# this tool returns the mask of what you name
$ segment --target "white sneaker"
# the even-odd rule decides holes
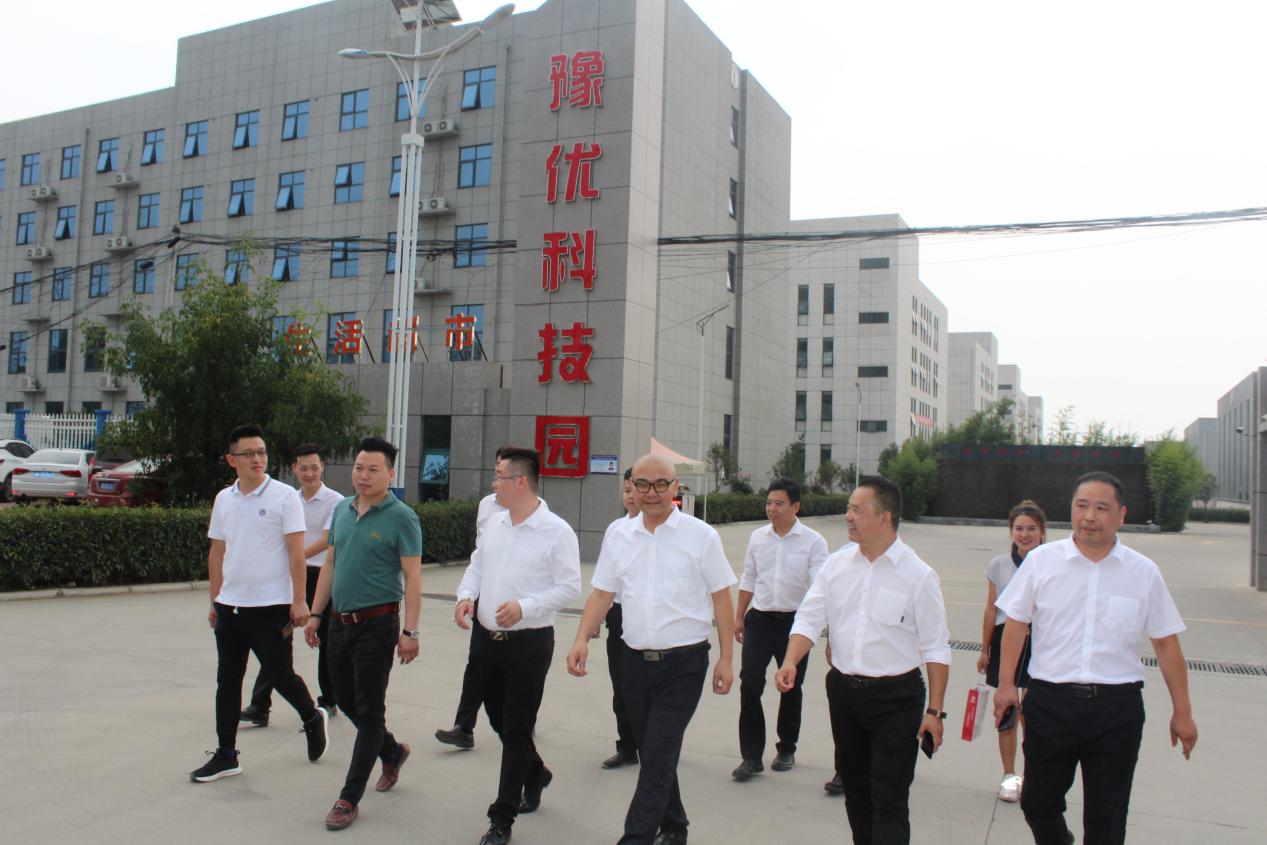
[[[1004,778],[998,791],[998,798],[1004,802],[1015,803],[1019,802],[1021,795],[1023,779],[1020,775],[1009,775]]]

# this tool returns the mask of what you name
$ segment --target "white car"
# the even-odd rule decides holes
[[[12,499],[12,490],[11,486],[12,472],[14,468],[23,464],[26,458],[36,451],[30,444],[24,441],[15,439],[0,439],[0,486],[0,498],[7,501]]]
[[[94,470],[95,451],[79,449],[41,449],[30,455],[20,467],[14,468],[11,484],[15,500],[22,501],[34,498],[45,498],[54,500],[77,501],[86,498],[90,476]]]

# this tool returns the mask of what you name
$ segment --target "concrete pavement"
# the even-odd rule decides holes
[[[435,743],[432,732],[451,725],[468,639],[451,621],[451,603],[439,597],[423,600],[423,654],[414,664],[393,670],[388,723],[415,750],[394,793],[366,795],[360,819],[347,831],[329,834],[321,824],[341,785],[355,732],[344,718],[332,720],[330,749],[321,763],[307,764],[297,717],[277,698],[271,727],[241,729],[243,775],[210,784],[191,784],[186,777],[213,745],[214,644],[206,623],[206,593],[188,590],[0,602],[0,785],[10,811],[4,841],[53,843],[298,842],[335,836],[342,842],[476,843],[485,828],[485,811],[495,792],[500,747],[481,716],[474,751],[460,752]],[[1158,671],[1148,669],[1145,694],[1149,717],[1136,776],[1128,841],[1143,843],[1260,843],[1267,840],[1267,814],[1262,801],[1267,741],[1261,729],[1267,676],[1194,671],[1190,681],[1201,738],[1190,762],[1168,744],[1169,699]],[[738,689],[723,697],[706,692],[687,735],[680,772],[694,845],[735,841],[848,842],[843,801],[825,796],[820,786],[831,776],[832,747],[826,717],[821,648],[812,653],[798,766],[788,773],[768,772],[742,785],[728,775],[737,761]],[[538,811],[515,826],[516,844],[615,842],[636,780],[636,769],[602,772],[597,763],[612,751],[613,721],[603,648],[592,647],[589,678],[568,677],[562,660],[577,626],[575,616],[562,616],[537,734],[540,751],[556,775]],[[1248,527],[1197,524],[1181,535],[1128,535],[1125,541],[1158,560],[1190,628],[1182,641],[1189,659],[1267,665],[1267,595],[1247,588]],[[994,800],[1001,772],[992,735],[967,744],[957,737],[967,689],[975,682],[975,653],[956,650],[952,667],[946,744],[931,762],[921,757],[911,798],[913,843],[1022,843],[1031,841],[1018,807]],[[941,574],[953,639],[974,642],[980,635],[985,563],[1007,545],[1006,529],[910,525],[901,533]],[[428,567],[423,576],[426,595],[452,594],[462,569]],[[738,569],[752,523],[721,528],[727,554]],[[846,539],[840,518],[807,519],[837,548]],[[296,662],[305,678],[315,682],[315,655],[300,645]],[[1071,791],[1071,825],[1079,822],[1081,786]],[[767,715],[773,737],[774,692],[767,689]]]

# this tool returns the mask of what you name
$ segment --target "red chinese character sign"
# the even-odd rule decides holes
[[[336,322],[336,331],[334,352],[339,355],[357,355],[361,353],[363,334],[363,324],[361,320],[355,319],[345,321],[341,320]]]
[[[541,475],[548,477],[582,477],[587,474],[589,454],[589,418],[584,416],[538,416],[536,422],[536,436],[535,445],[542,458]]]
[[[546,384],[553,380],[554,364],[560,350],[554,345],[560,334],[565,341],[561,350],[564,357],[558,361],[558,370],[560,378],[564,383],[586,382],[590,381],[587,369],[593,350],[592,345],[586,341],[594,336],[594,330],[580,322],[574,322],[571,328],[566,328],[561,331],[557,330],[553,323],[548,323],[538,333],[542,341],[543,349],[537,356],[541,369],[538,379],[539,383]]]
[[[561,158],[567,166],[567,179],[565,191],[565,201],[573,202],[579,199],[591,200],[599,198],[601,192],[592,185],[592,164],[602,156],[602,147],[598,144],[575,143],[571,150],[565,153],[563,144],[554,144],[546,161],[547,177],[547,202],[551,204],[557,202],[559,166]]]
[[[402,335],[408,337],[411,353],[418,351],[418,337],[417,330],[419,317],[415,315],[411,318],[409,330],[401,329],[400,320],[393,320],[389,335],[388,344],[389,351],[395,353],[398,348],[404,346]]]
[[[451,350],[459,351],[474,347],[476,342],[476,316],[460,313],[446,318],[445,323],[450,327],[446,329],[445,338],[446,347]]]
[[[301,322],[294,322],[288,326],[285,332],[286,342],[290,347],[295,355],[306,358],[311,352],[312,339],[311,329]]]
[[[583,51],[575,54],[570,58],[564,54],[551,55],[550,79],[552,90],[551,111],[558,111],[565,101],[573,108],[602,107],[602,87],[605,68],[605,61],[601,51]]]
[[[541,289],[552,293],[558,290],[562,282],[569,280],[580,280],[585,291],[593,290],[596,271],[594,264],[595,230],[591,228],[580,232],[548,232],[544,234],[545,244],[542,249]]]

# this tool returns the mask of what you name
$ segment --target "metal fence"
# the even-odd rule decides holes
[[[49,415],[24,414],[24,419],[20,421],[17,413],[0,414],[0,438],[16,438],[24,440],[36,449],[49,448],[93,448],[103,422],[95,413],[79,414]]]

